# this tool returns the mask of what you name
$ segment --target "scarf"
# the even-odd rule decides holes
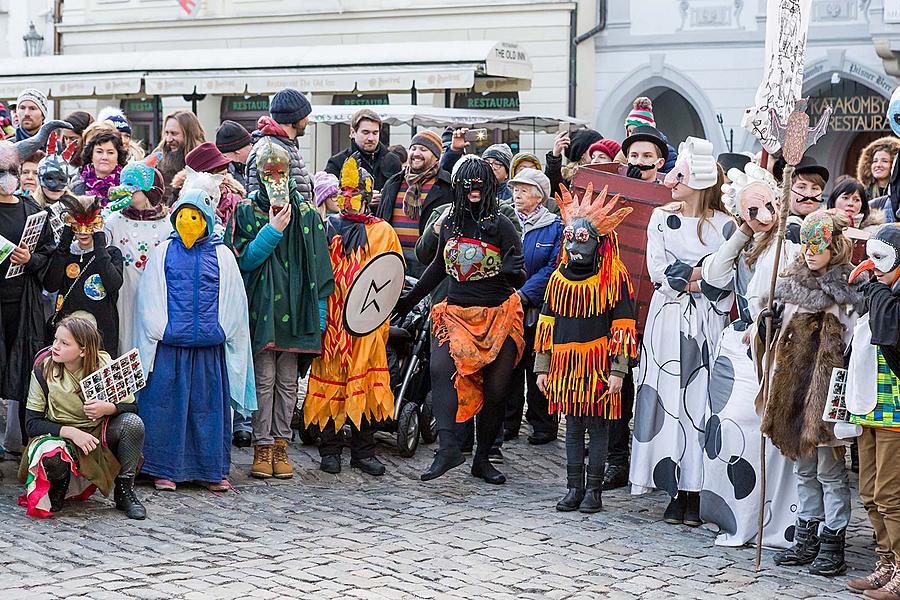
[[[88,164],[83,168],[81,176],[83,182],[85,186],[85,193],[90,196],[94,196],[100,199],[101,205],[105,207],[109,203],[108,194],[110,187],[119,185],[120,181],[120,174],[123,168],[122,165],[116,165],[115,169],[108,175],[101,179],[97,177],[93,164]]]
[[[418,221],[421,215],[421,190],[425,183],[436,178],[440,168],[439,162],[437,160],[431,167],[420,173],[414,173],[410,171],[409,166],[404,169],[404,178],[408,187],[404,194],[403,204],[404,214],[409,218]]]
[[[548,209],[541,204],[538,205],[530,214],[526,215],[516,210],[516,214],[523,227],[523,234],[529,232],[538,222],[548,210]]]

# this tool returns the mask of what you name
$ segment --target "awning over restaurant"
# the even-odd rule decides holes
[[[364,107],[377,113],[385,124],[398,125],[404,124],[427,127],[462,126],[466,127],[507,128],[519,131],[556,132],[561,122],[579,126],[587,126],[587,121],[566,116],[556,115],[525,113],[517,111],[488,111],[437,107],[420,105],[368,105]],[[332,125],[350,122],[352,114],[361,106],[313,105],[310,122]]]
[[[516,44],[492,41],[474,41],[462,43],[425,42],[295,47],[209,49],[203,52],[178,51],[116,52],[102,55],[74,54],[0,60],[0,98],[14,97],[27,86],[43,90],[51,98],[100,97],[104,96],[213,94],[218,95],[267,95],[289,86],[307,93],[395,92],[458,89],[474,89],[478,91],[531,89],[532,67],[526,52]]]

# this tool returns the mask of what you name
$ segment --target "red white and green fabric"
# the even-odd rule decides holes
[[[79,473],[73,451],[62,437],[46,435],[31,444],[28,453],[28,471],[25,487],[25,493],[18,498],[19,505],[27,508],[26,514],[33,517],[44,518],[52,516],[48,494],[50,482],[46,476],[42,460],[49,457],[57,456],[70,465],[72,472],[65,499],[86,500],[96,491],[97,487]]]

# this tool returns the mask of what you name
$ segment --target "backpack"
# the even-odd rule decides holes
[[[32,369],[32,372],[37,382],[44,394],[45,398],[49,399],[49,389],[43,370],[43,365],[44,359],[50,355],[51,350],[51,346],[47,346],[38,352],[35,357]]]

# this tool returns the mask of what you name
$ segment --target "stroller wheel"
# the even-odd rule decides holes
[[[408,458],[414,455],[418,445],[419,439],[420,420],[419,407],[409,401],[401,407],[397,422],[397,445],[399,453],[402,457]]]
[[[423,443],[427,444],[431,444],[435,442],[437,438],[437,426],[433,411],[432,400],[432,393],[429,391],[426,395],[424,400],[420,408],[420,432]]]

